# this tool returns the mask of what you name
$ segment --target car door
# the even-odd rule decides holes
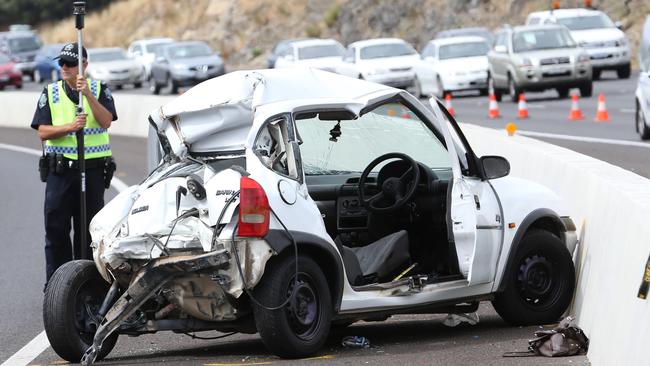
[[[470,286],[493,281],[496,273],[496,266],[502,243],[503,229],[501,208],[495,192],[488,180],[482,180],[476,170],[477,160],[474,154],[455,121],[444,114],[437,108],[433,108],[438,120],[443,122],[439,126],[443,133],[452,164],[452,170],[453,174],[451,192],[448,199],[448,225],[451,229],[458,259],[459,270],[468,281]]]
[[[505,88],[507,83],[507,63],[509,58],[507,40],[508,36],[508,32],[502,32],[497,35],[493,50],[489,52],[488,56],[489,64],[489,70],[496,87]]]

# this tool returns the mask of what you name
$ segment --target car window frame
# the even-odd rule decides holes
[[[282,112],[284,113],[275,114],[269,117],[265,120],[257,131],[251,150],[258,159],[262,166],[283,177],[297,182],[301,185],[305,183],[304,171],[302,165],[302,161],[298,145],[299,143],[296,132],[295,121],[292,112]],[[296,177],[294,177],[289,174],[285,174],[276,170],[271,166],[266,165],[262,159],[262,155],[257,152],[254,147],[259,138],[263,130],[267,128],[269,124],[280,119],[284,119],[286,124],[287,132],[287,140],[286,144],[287,158],[287,170],[289,170],[288,166],[290,157],[293,160],[296,171]],[[289,155],[289,149],[291,149],[291,155]]]

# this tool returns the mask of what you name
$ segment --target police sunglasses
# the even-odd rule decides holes
[[[70,61],[59,59],[58,62],[59,66],[64,67],[62,66],[66,66],[70,68],[76,67],[78,66],[78,62],[76,61]]]

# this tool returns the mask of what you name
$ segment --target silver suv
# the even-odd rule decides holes
[[[520,94],[525,91],[543,91],[549,89],[556,89],[560,98],[567,98],[570,88],[579,88],[582,97],[588,97],[592,95],[592,71],[589,55],[577,45],[566,28],[559,25],[505,27],[497,32],[493,50],[488,53],[489,70],[488,81],[499,101],[503,93],[509,93],[513,102],[518,101]]]

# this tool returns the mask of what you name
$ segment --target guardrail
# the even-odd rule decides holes
[[[636,298],[637,292],[650,249],[650,227],[647,223],[650,218],[650,181],[626,170],[570,150],[521,136],[508,137],[505,132],[471,125],[462,126],[478,155],[502,155],[510,161],[513,175],[539,182],[554,190],[565,200],[580,233],[580,243],[576,258],[578,277],[577,291],[571,311],[591,340],[589,358],[594,365],[611,365],[615,364],[636,365],[647,364],[646,348],[650,341],[650,301]],[[171,96],[153,96],[117,94],[115,100],[119,118],[110,129],[110,134],[146,137],[148,130],[147,117],[151,111],[170,100]],[[33,116],[39,94],[35,92],[0,93],[0,126],[28,127]]]

